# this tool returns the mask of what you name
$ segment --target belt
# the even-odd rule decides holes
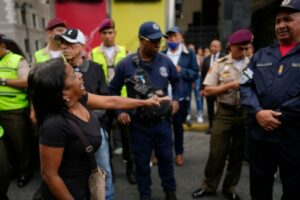
[[[220,101],[219,105],[224,108],[233,110],[240,111],[242,109],[241,105],[232,105],[224,103],[221,103]]]
[[[137,122],[145,125],[153,125],[161,123],[169,119],[169,116],[165,116],[149,119],[147,119],[140,116],[137,116],[136,118]]]

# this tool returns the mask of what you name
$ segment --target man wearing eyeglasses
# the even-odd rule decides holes
[[[112,95],[120,95],[122,87],[125,83],[127,90],[127,96],[133,98],[147,98],[153,94],[164,96],[168,94],[168,84],[170,83],[172,87],[172,107],[169,101],[162,104],[158,107],[147,111],[142,109],[127,111],[117,111],[118,119],[120,123],[129,125],[131,135],[132,147],[136,164],[136,175],[138,188],[140,195],[140,200],[151,200],[151,173],[150,162],[153,149],[158,160],[158,169],[164,191],[166,200],[176,200],[175,189],[176,191],[176,184],[174,175],[173,154],[173,142],[170,115],[168,111],[170,107],[170,112],[174,113],[178,111],[178,102],[180,91],[180,79],[175,67],[171,60],[166,56],[159,52],[162,37],[166,37],[161,31],[159,25],[154,22],[150,21],[142,24],[139,29],[139,42],[140,46],[136,53],[131,54],[117,64],[114,76],[110,83],[109,90]]]
[[[227,199],[236,200],[240,199],[235,190],[240,177],[244,153],[246,128],[246,117],[247,113],[245,109],[240,107],[239,88],[239,81],[243,71],[246,67],[250,59],[246,55],[247,50],[252,42],[253,36],[251,32],[247,30],[238,30],[229,37],[228,44],[229,54],[224,57],[217,60],[209,71],[204,81],[205,88],[203,92],[204,96],[217,96],[217,112],[213,122],[211,139],[210,144],[210,151],[207,163],[205,169],[205,178],[202,182],[202,187],[194,192],[191,196],[195,199],[198,199],[202,197],[215,194],[218,186],[221,179],[223,170],[225,166],[226,160],[228,160],[225,177],[222,188],[223,193]]]

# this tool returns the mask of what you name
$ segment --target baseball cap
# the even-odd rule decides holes
[[[246,43],[250,43],[252,42],[254,37],[252,33],[248,30],[244,29],[239,29],[241,30],[236,31],[233,33],[231,35],[228,40],[228,45],[233,45]]]
[[[63,27],[67,27],[67,25],[65,21],[58,18],[54,18],[50,20],[47,25],[45,29],[46,31],[49,30],[53,29],[60,26]]]
[[[100,24],[99,28],[99,32],[100,32],[106,29],[115,28],[115,24],[113,20],[111,19],[104,19]]]
[[[178,28],[180,27],[174,26],[170,28],[169,28],[166,33],[166,34],[173,33],[181,33],[180,29]]]
[[[151,40],[156,40],[161,38],[162,37],[166,37],[167,39],[167,36],[162,33],[158,24],[154,22],[150,21],[149,21],[142,24],[139,29],[139,37],[143,37],[148,39]]]
[[[300,12],[300,0],[283,0],[280,6],[275,7],[272,11],[274,12],[272,12],[275,16],[279,11],[284,10],[288,10],[292,12]]]
[[[71,44],[78,43],[85,44],[86,42],[86,40],[84,34],[78,29],[67,29],[62,35],[58,35],[57,38],[57,39],[67,41],[69,43],[73,43]]]

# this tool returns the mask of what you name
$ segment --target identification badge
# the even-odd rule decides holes
[[[254,73],[251,69],[247,68],[244,70],[243,69],[242,75],[240,79],[240,84],[244,84],[248,81],[253,79],[253,75]]]

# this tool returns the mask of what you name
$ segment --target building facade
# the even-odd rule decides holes
[[[31,60],[33,54],[36,50],[41,48],[45,46],[46,42],[46,35],[44,29],[48,21],[54,16],[53,1],[49,0],[2,0],[0,3],[0,33],[5,35],[10,38],[16,41],[21,48],[27,56],[28,59]]]

